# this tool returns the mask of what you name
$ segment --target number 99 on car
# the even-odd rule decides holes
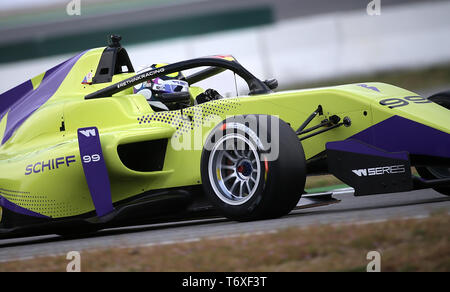
[[[93,162],[97,162],[101,160],[101,156],[98,154],[94,154],[92,155],[86,155],[82,157],[84,165],[85,164],[87,164]]]

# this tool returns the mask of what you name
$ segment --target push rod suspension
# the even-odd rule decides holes
[[[317,115],[323,115],[323,109],[321,105],[318,106],[318,107],[307,119],[298,129],[296,132],[297,135],[301,135],[300,134],[311,122]]]
[[[315,136],[329,131],[340,127],[343,126],[349,127],[351,125],[351,121],[349,117],[345,117],[343,121],[344,122],[333,124],[332,124],[331,117],[329,123],[332,125],[330,126],[328,127],[300,138],[300,141],[302,141],[310,138]],[[339,119],[340,121],[340,118]]]

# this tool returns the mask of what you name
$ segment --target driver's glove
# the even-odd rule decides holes
[[[203,93],[199,94],[196,98],[196,100],[197,104],[201,104],[207,102],[220,99],[223,98],[216,90],[212,89],[208,89]]]

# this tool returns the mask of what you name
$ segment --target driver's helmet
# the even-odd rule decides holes
[[[143,95],[147,100],[151,107],[156,110],[169,110],[169,105],[165,104],[163,99],[161,98],[163,93],[189,92],[189,84],[185,80],[185,76],[180,72],[176,72],[144,82],[134,87],[134,93]],[[138,73],[139,73],[166,66],[169,64],[163,63],[159,63],[161,64],[156,64],[142,68]]]

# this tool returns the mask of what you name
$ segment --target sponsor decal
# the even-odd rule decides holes
[[[149,77],[165,72],[165,68],[160,68],[160,69],[149,71],[148,72],[137,75],[136,76],[118,84],[117,87],[119,89],[123,87],[125,87],[131,84],[137,83],[138,82]]]
[[[396,174],[401,174],[406,172],[406,166],[404,165],[397,165],[393,166],[388,166],[372,168],[351,170],[356,175],[360,177],[375,176],[385,175]]]
[[[88,138],[92,136],[92,137],[96,136],[96,132],[95,129],[87,129],[85,130],[80,130],[79,133],[80,133],[86,137]]]
[[[358,86],[368,89],[378,92],[380,92],[380,91],[377,87],[366,85],[368,84],[359,84]]]
[[[27,165],[25,171],[25,175],[28,175],[42,173],[62,168],[66,167],[70,167],[70,165],[76,162],[75,156],[67,156],[65,157],[60,157],[46,161],[43,161],[37,162],[33,164]]]
[[[78,140],[80,155],[82,159],[82,164],[87,184],[96,210],[97,216],[101,217],[113,211],[114,210],[112,202],[110,182],[108,173],[102,150],[99,133],[97,127],[86,128],[78,129]]]
[[[93,82],[93,73],[91,72],[89,72],[84,78],[82,82],[82,84],[87,85],[91,85]]]

